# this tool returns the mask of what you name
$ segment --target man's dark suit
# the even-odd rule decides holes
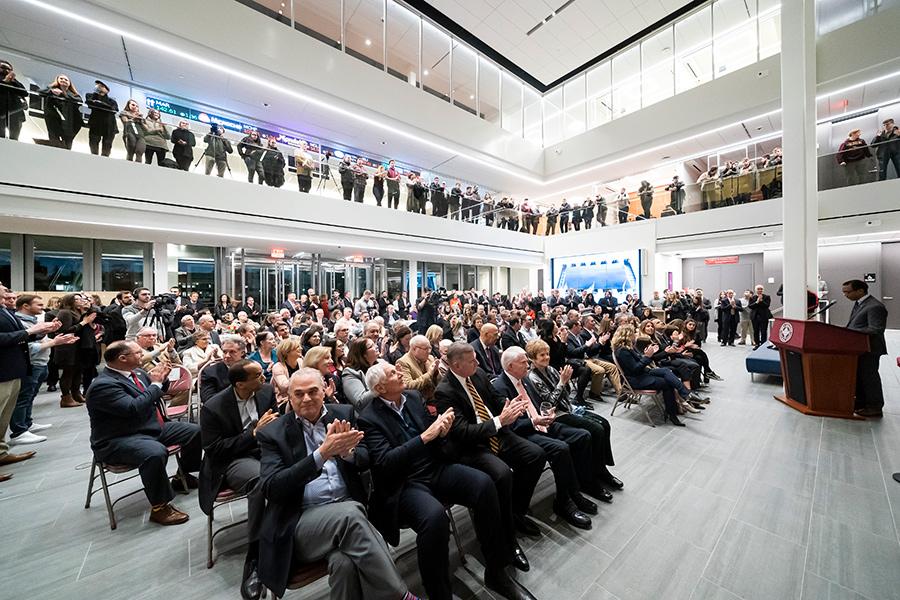
[[[501,356],[499,351],[494,345],[486,349],[480,338],[475,340],[470,344],[475,352],[480,368],[486,372],[491,377],[495,377],[502,373]]]
[[[199,390],[200,400],[202,404],[223,390],[230,386],[230,381],[228,375],[228,367],[224,362],[220,361],[212,364],[204,368],[201,373]]]
[[[752,295],[748,303],[748,308],[750,311],[750,317],[752,325],[754,346],[758,346],[766,342],[766,336],[768,329],[768,322],[772,315],[770,310],[771,298],[769,295],[763,294],[760,296],[756,295]]]
[[[856,400],[855,405],[857,409],[873,409],[882,410],[884,403],[882,384],[878,369],[881,356],[887,354],[886,343],[884,333],[886,328],[887,310],[883,303],[872,296],[868,296],[858,304],[854,303],[847,326],[848,329],[869,334],[870,351],[859,356],[857,370]]]
[[[546,453],[555,477],[558,501],[566,501],[568,497],[580,491],[582,485],[592,482],[591,454],[592,450],[590,434],[585,430],[576,428],[554,421],[548,428],[547,433],[539,432],[533,425],[531,419],[527,414],[522,414],[511,427],[516,434],[540,446]],[[493,381],[493,388],[504,398],[512,400],[520,394],[507,374],[504,373]],[[539,394],[527,377],[521,381],[532,403],[539,415],[541,399]]]
[[[148,500],[154,506],[171,501],[174,496],[165,467],[168,456],[167,447],[176,444],[181,445],[181,467],[186,473],[199,470],[201,457],[200,428],[195,424],[165,420],[161,425],[156,414],[162,407],[163,388],[151,384],[147,374],[139,368],[135,370],[140,387],[131,379],[106,367],[93,381],[86,394],[86,399],[91,429],[91,446],[96,458],[104,462],[138,467]]]
[[[0,336],[0,382],[5,382],[23,378],[30,372],[30,362],[28,344],[29,336],[24,326],[14,313],[1,306],[0,308]],[[15,402],[15,394],[12,401]]]
[[[106,307],[103,311],[107,316],[108,320],[104,327],[104,332],[103,343],[108,345],[115,341],[124,340],[127,330],[127,325],[122,314],[122,310],[123,306],[114,300],[111,304]]]
[[[175,329],[174,334],[176,341],[176,351],[181,352],[195,345],[194,334],[199,330],[195,329],[189,330],[182,326]]]
[[[397,546],[400,527],[411,527],[417,534],[416,542],[419,568],[428,598],[432,600],[450,600],[452,596],[449,573],[449,522],[445,512],[444,504],[459,504],[474,509],[474,525],[486,562],[487,572],[497,572],[509,564],[509,550],[502,534],[500,508],[495,486],[487,474],[465,465],[454,463],[447,453],[446,439],[437,439],[425,445],[420,436],[434,420],[427,412],[417,391],[404,391],[403,418],[379,398],[374,399],[360,414],[359,421],[370,456],[374,480],[374,489],[369,517],[390,544]]]
[[[260,469],[259,464],[260,454],[257,438],[252,434],[256,423],[252,422],[244,429],[233,386],[229,386],[202,405],[200,411],[201,438],[204,454],[199,477],[199,500],[201,509],[209,515],[217,495],[224,484],[237,491],[248,493],[248,540],[252,543],[257,541],[265,503],[262,491],[257,485]],[[272,385],[265,384],[255,394],[255,404],[258,417],[277,406]]]
[[[526,343],[520,332],[508,327],[502,335],[500,339],[500,345],[502,350],[505,350],[510,347],[515,346],[521,347],[524,350]]]
[[[292,563],[296,527],[303,511],[303,498],[306,485],[320,476],[321,470],[317,468],[313,455],[308,454],[302,427],[293,411],[289,410],[286,414],[259,431],[257,437],[261,453],[260,474],[264,496],[267,502],[260,529],[259,576],[261,582],[280,597],[284,594]],[[365,446],[359,445],[355,452],[355,465],[341,459],[337,461],[339,471],[352,500],[365,506],[366,494],[358,472],[368,466],[368,453]],[[355,426],[356,420],[352,407],[329,404],[322,419],[326,425],[335,420],[346,420]]]
[[[455,419],[449,437],[459,462],[476,468],[489,474],[496,484],[505,526],[512,535],[514,526],[511,517],[524,517],[529,507],[534,490],[546,463],[546,453],[537,445],[515,434],[510,427],[503,427],[497,432],[493,421],[478,422],[474,407],[464,386],[452,372],[447,372],[436,389],[434,403],[441,414],[449,408],[454,408]],[[491,385],[484,371],[479,368],[470,379],[489,412],[495,417],[501,413],[506,399],[498,394]],[[492,454],[489,439],[495,435],[500,445],[498,455]]]

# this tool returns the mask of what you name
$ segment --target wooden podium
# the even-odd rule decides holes
[[[869,351],[869,340],[868,335],[841,327],[814,321],[776,318],[769,339],[779,349],[785,392],[783,396],[774,397],[804,414],[855,419],[863,419],[854,414],[854,402],[858,356]]]

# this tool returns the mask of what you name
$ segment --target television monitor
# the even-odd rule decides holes
[[[628,294],[641,296],[641,250],[623,252],[591,254],[552,258],[551,263],[551,271],[553,287],[564,292],[568,289],[587,290],[597,296],[608,290],[612,290],[613,294],[621,303]]]

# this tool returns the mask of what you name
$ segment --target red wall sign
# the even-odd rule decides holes
[[[276,259],[283,259],[285,256],[285,249],[279,248],[273,248],[270,254],[270,257]]]
[[[707,265],[737,264],[739,261],[739,256],[735,255],[736,256],[729,256],[706,258],[704,263]]]

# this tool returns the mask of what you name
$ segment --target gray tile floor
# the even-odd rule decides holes
[[[687,428],[650,427],[636,410],[612,416],[618,475],[627,483],[612,505],[603,505],[591,531],[575,531],[552,514],[552,478],[545,474],[533,503],[533,513],[542,525],[542,538],[522,540],[533,570],[518,577],[540,598],[607,600],[783,600],[900,600],[900,546],[896,522],[900,512],[900,486],[890,478],[900,467],[900,371],[890,358],[900,354],[900,332],[889,332],[889,353],[881,367],[887,402],[885,419],[865,422],[804,417],[772,399],[780,380],[751,382],[743,367],[747,348],[708,347],[715,369],[727,379],[711,386],[712,403],[704,413],[687,417]],[[119,529],[110,532],[100,496],[88,511],[83,508],[90,457],[86,414],[83,409],[59,409],[54,394],[41,394],[34,411],[38,422],[53,422],[48,441],[33,447],[39,454],[30,461],[1,470],[16,473],[11,481],[0,485],[0,526],[6,542],[0,547],[2,597],[135,599],[184,598],[238,598],[243,527],[236,528],[217,539],[218,562],[212,570],[205,569],[205,521],[194,494],[175,501],[193,517],[187,525],[164,529],[147,522],[147,504],[140,494],[118,505]],[[491,598],[479,583],[483,574],[467,513],[457,513],[470,561],[464,568],[452,552],[459,598]],[[406,534],[396,555],[401,570],[414,589],[420,589],[411,537]],[[288,597],[327,598],[327,584],[323,581]],[[245,507],[235,506],[221,514],[222,522],[241,517]]]

